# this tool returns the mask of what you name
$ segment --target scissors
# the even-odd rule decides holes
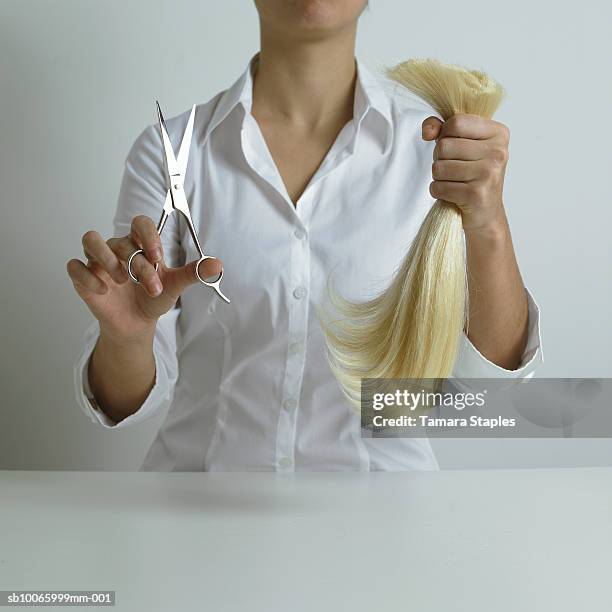
[[[176,157],[169,137],[159,103],[156,101],[159,125],[163,142],[164,164],[166,175],[167,192],[163,209],[156,231],[161,235],[166,222],[170,215],[175,211],[181,212],[185,220],[200,257],[196,267],[196,276],[201,283],[214,289],[219,296],[229,304],[230,300],[221,292],[220,283],[223,276],[223,268],[214,281],[208,281],[199,275],[199,267],[202,262],[213,257],[205,254],[200,243],[191,215],[184,187],[184,182],[192,136],[196,105],[193,106],[184,132],[179,151],[178,156]],[[127,270],[129,275],[134,282],[139,283],[131,268],[133,258],[138,254],[143,253],[143,249],[137,249],[129,258],[127,262]],[[158,270],[158,263],[155,263],[155,270]]]

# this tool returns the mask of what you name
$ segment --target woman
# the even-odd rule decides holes
[[[437,463],[427,439],[373,439],[361,436],[359,418],[352,412],[327,364],[315,307],[324,300],[327,276],[331,271],[341,293],[357,300],[385,287],[436,197],[460,206],[466,238],[470,296],[470,322],[454,372],[455,376],[520,378],[530,375],[541,359],[537,308],[521,281],[503,208],[502,193],[509,133],[503,124],[471,115],[456,115],[444,124],[424,101],[388,90],[354,57],[356,30],[365,0],[255,0],[260,19],[261,48],[235,85],[198,107],[185,186],[194,222],[207,250],[224,262],[224,291],[232,300],[228,306],[195,280],[195,252],[182,219],[173,214],[160,240],[155,227],[165,196],[158,126],[149,126],[136,140],[127,158],[116,214],[114,237],[106,241],[94,230],[82,236],[87,265],[74,258],[66,265],[77,292],[97,319],[89,329],[75,370],[76,392],[83,409],[109,429],[135,424],[170,405],[168,415],[142,466],[145,470],[358,470],[437,469]],[[189,112],[166,122],[176,150]],[[124,264],[140,245],[146,253],[134,257],[134,270],[142,285],[130,283]],[[200,272],[213,277],[221,268],[220,260],[213,260]]]

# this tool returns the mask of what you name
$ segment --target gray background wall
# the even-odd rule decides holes
[[[109,235],[125,154],[142,128],[155,120],[153,101],[159,97],[168,115],[175,114],[231,85],[258,47],[258,24],[251,0],[0,0],[0,174],[2,217],[0,228],[2,255],[0,469],[137,469],[164,415],[138,427],[112,433],[95,426],[79,411],[72,394],[72,363],[90,313],[75,295],[65,271],[65,261],[80,254],[80,236],[91,227]],[[509,95],[496,118],[509,126],[512,134],[505,198],[523,274],[542,310],[545,362],[540,377],[612,377],[610,350],[612,338],[610,151],[610,39],[606,26],[612,18],[609,2],[588,0],[578,3],[549,1],[502,3],[478,0],[424,2],[397,0],[373,0],[361,23],[358,53],[373,69],[413,56],[429,56],[484,69],[503,83]],[[434,441],[444,467],[547,466],[612,464],[612,440]]]

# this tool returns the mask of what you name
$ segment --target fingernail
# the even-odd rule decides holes
[[[152,291],[154,296],[159,296],[162,292],[162,286],[160,282],[161,281],[154,281],[152,284]]]
[[[159,248],[154,248],[152,251],[152,256],[155,262],[162,258],[160,257],[162,256],[161,251]]]

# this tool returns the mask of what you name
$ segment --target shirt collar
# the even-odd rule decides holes
[[[371,114],[377,119],[377,133],[381,138],[383,154],[386,154],[391,146],[393,137],[393,125],[391,107],[391,101],[376,77],[360,60],[356,58],[357,72],[357,79],[355,88],[354,119],[358,131],[362,121]]]
[[[380,139],[383,154],[387,153],[391,145],[393,137],[393,126],[390,99],[375,76],[360,60],[356,58],[357,76],[355,92],[353,115],[356,131],[358,133],[364,120],[372,113],[378,120],[375,130]],[[256,53],[251,59],[246,69],[230,88],[223,93],[213,113],[204,137],[205,142],[213,130],[225,119],[236,106],[241,105],[248,114],[251,110],[252,103],[253,77],[260,54]]]

